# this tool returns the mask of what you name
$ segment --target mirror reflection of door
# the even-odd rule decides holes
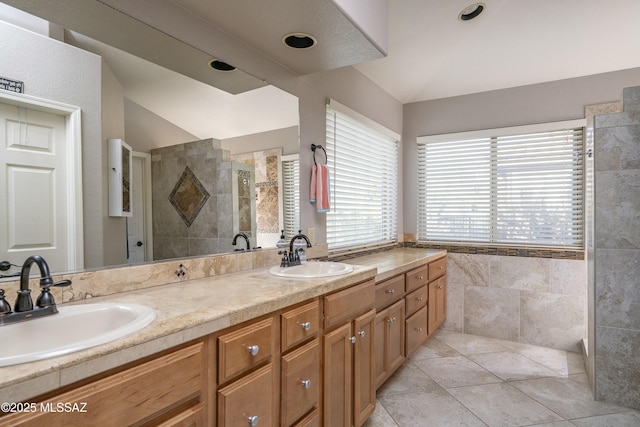
[[[0,233],[0,261],[8,261],[14,264],[21,265],[27,257],[36,254],[43,256],[53,271],[64,271],[70,267],[67,256],[68,248],[67,197],[74,197],[67,192],[66,120],[64,116],[39,110],[30,106],[22,106],[0,103],[0,207],[0,224],[7,224],[6,232]]]
[[[143,153],[139,153],[133,152],[132,161],[131,195],[132,209],[132,216],[127,219],[128,263],[133,264],[152,260],[152,256],[149,256],[152,245],[149,241],[150,237],[147,232],[147,227],[149,208],[147,205],[147,197],[150,201],[150,196],[149,187],[150,183],[146,174],[146,169],[148,166],[149,156]]]

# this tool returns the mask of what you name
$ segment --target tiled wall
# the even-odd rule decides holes
[[[625,89],[623,95],[623,113],[595,116],[595,354],[595,388],[596,398],[640,410],[640,91],[640,87]]]
[[[447,282],[447,318],[443,326],[444,329],[571,351],[579,351],[581,341],[586,335],[587,314],[586,309],[586,262],[582,260],[448,253]]]
[[[233,251],[232,238],[239,231],[245,232],[250,237],[252,246],[255,246],[254,224],[255,204],[253,190],[254,171],[253,166],[231,162],[228,151],[220,149],[220,140],[209,139],[152,150],[152,195],[154,260],[158,260],[189,256],[196,256]],[[181,214],[181,204],[190,209],[198,200],[200,186],[207,194],[206,200],[193,216]],[[182,176],[187,167],[198,185],[180,186]],[[178,190],[182,203],[172,203],[171,197]],[[248,181],[248,185],[243,185],[243,181]]]

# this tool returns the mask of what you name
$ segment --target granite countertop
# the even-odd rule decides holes
[[[0,401],[18,402],[78,381],[169,348],[286,307],[373,278],[379,281],[443,256],[445,251],[413,249],[396,249],[352,259],[345,262],[354,266],[354,272],[343,276],[303,280],[277,277],[269,274],[268,267],[220,275],[89,299],[72,305],[113,302],[143,304],[156,309],[157,317],[150,325],[135,333],[109,343],[55,358],[0,368]]]
[[[395,249],[388,251],[380,252],[351,259],[344,261],[354,265],[372,266],[377,268],[377,273],[374,279],[377,283],[390,278],[411,269],[416,268],[446,255],[446,251],[433,249],[406,248],[402,249]]]

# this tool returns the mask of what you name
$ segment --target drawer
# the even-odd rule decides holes
[[[277,385],[274,379],[272,363],[236,381],[218,392],[218,427],[251,425],[248,420],[252,418],[257,426],[264,427],[274,426],[274,399],[278,399],[278,394],[274,392]]]
[[[376,310],[379,311],[387,307],[400,299],[404,295],[405,285],[405,281],[404,274],[379,283],[375,287],[375,294]]]
[[[201,394],[204,381],[202,375],[205,364],[203,358],[203,343],[198,343],[120,372],[69,391],[42,402],[42,405],[50,405],[55,409],[58,402],[82,403],[86,405],[86,414],[67,412],[50,413],[46,411],[10,414],[0,418],[0,424],[14,426],[51,426],[60,427],[84,424],[89,419],[88,424],[96,426],[122,426],[136,424],[149,419],[180,402],[184,402]]]
[[[324,297],[324,304],[325,328],[331,327],[352,319],[357,315],[375,306],[375,292],[373,279],[371,280]]]
[[[426,306],[428,298],[428,286],[423,286],[418,289],[412,292],[405,297],[406,309],[406,317],[410,316],[420,308]]]
[[[257,322],[253,323],[240,329],[218,337],[218,349],[219,353],[218,362],[218,366],[219,384],[223,384],[234,377],[263,362],[269,359],[274,352],[275,335],[273,329],[274,318],[270,318]]]
[[[281,383],[281,425],[286,427],[291,425],[309,411],[318,406],[320,389],[320,352],[319,339],[317,339],[282,357],[281,370],[282,374]]]
[[[320,328],[320,305],[318,299],[312,302],[286,312],[281,315],[281,339],[282,353],[296,345],[316,336]]]
[[[406,291],[411,292],[428,283],[429,267],[428,265],[425,265],[410,271],[406,273]]]
[[[406,319],[406,356],[408,357],[419,347],[426,341],[428,335],[427,326],[427,307],[423,307],[414,314]]]
[[[446,274],[446,257],[444,257],[430,263],[429,262],[429,267],[428,271],[429,281],[431,281]]]

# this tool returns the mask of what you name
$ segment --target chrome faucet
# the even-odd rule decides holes
[[[42,257],[34,254],[25,260],[20,275],[20,289],[17,291],[18,295],[14,307],[14,311],[11,311],[11,307],[4,299],[4,290],[0,290],[0,325],[3,325],[33,318],[54,314],[58,312],[54,298],[50,291],[50,287],[55,286],[67,286],[71,284],[71,280],[63,280],[58,282],[54,282],[51,277],[48,265]],[[40,280],[41,293],[36,301],[36,307],[34,307],[29,286],[29,275],[31,267],[35,263],[39,268],[41,277]]]
[[[234,247],[237,243],[237,238],[240,237],[244,238],[246,242],[246,250],[249,251],[251,250],[249,237],[244,233],[239,233],[235,235],[233,239],[232,244]],[[235,249],[238,250],[243,250],[241,249]]]

